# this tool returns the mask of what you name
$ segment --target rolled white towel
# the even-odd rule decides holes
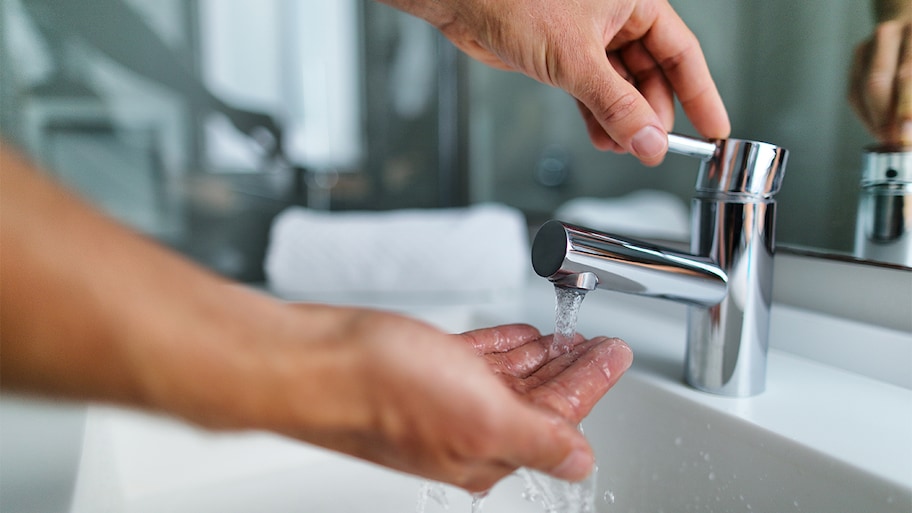
[[[327,212],[295,207],[280,213],[273,222],[265,263],[265,272],[270,290],[290,299],[317,298],[338,293],[453,293],[489,296],[521,289],[528,274],[530,253],[527,227],[522,213],[515,209],[493,203],[462,208],[448,209],[416,209],[376,212]]]
[[[562,221],[612,233],[634,237],[678,241],[688,241],[690,237],[690,215],[687,205],[679,198],[668,192],[644,189],[636,191],[625,196],[610,198],[596,198],[586,197],[573,199],[565,203],[556,210],[555,217]]]

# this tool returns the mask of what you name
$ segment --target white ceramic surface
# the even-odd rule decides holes
[[[86,413],[86,406],[75,404],[64,404],[4,394],[0,398],[0,513],[63,513],[69,510],[79,466]]]
[[[634,348],[635,365],[584,422],[585,431],[597,452],[600,469],[596,505],[599,512],[725,512],[912,512],[912,389],[891,382],[891,377],[912,371],[912,359],[899,362],[912,347],[912,336],[833,320],[778,306],[774,309],[773,344],[769,363],[768,390],[758,397],[742,399],[716,397],[690,389],[681,382],[684,347],[684,309],[674,304],[595,292],[585,299],[580,315],[581,333],[621,336]],[[207,512],[415,512],[421,480],[268,434],[209,433],[175,421],[116,409],[92,407],[89,411],[72,513]],[[449,331],[523,320],[550,332],[554,299],[548,284],[535,280],[521,299],[511,303],[464,305],[431,304],[423,297],[420,307],[404,303],[395,309],[410,312]],[[484,513],[542,511],[522,498],[522,481],[512,476],[499,485],[485,504]],[[853,358],[842,357],[832,362],[814,356],[830,347],[857,352],[862,367],[852,370]],[[470,513],[470,496],[449,488],[450,511]],[[850,335],[853,340],[807,340],[822,334],[836,338],[840,332]],[[427,512],[445,511],[431,500]],[[806,341],[793,352],[788,350],[797,340]]]

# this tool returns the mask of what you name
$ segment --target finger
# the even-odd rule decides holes
[[[576,99],[577,106],[584,121],[589,136],[594,147],[602,151],[609,151],[620,154],[626,153],[625,149],[613,139],[608,134],[590,110],[585,104]],[[633,77],[624,64],[617,52],[608,52],[607,57],[613,69],[625,80],[632,83]]]
[[[888,22],[878,25],[872,42],[868,73],[864,79],[863,92],[864,106],[872,120],[876,134],[881,140],[888,139],[894,105],[894,85],[896,78],[901,44],[902,28],[898,23]]]
[[[529,325],[523,324],[512,324],[474,330],[457,335],[467,342],[472,345],[476,353],[480,355],[494,353],[506,352],[539,339],[541,335],[537,329]]]
[[[602,151],[611,151],[615,153],[626,153],[623,147],[611,138],[594,115],[585,104],[578,100],[576,100],[577,105],[586,127],[587,132],[594,147]]]
[[[672,86],[656,62],[639,40],[625,46],[620,52],[625,67],[632,77],[628,80],[635,85],[652,107],[661,120],[664,128],[669,131],[673,128],[674,120],[674,94]]]
[[[632,363],[632,353],[627,345],[619,339],[601,338],[571,363],[557,373],[541,381],[537,375],[531,376],[542,383],[527,392],[527,397],[535,403],[553,411],[574,424],[580,422],[591,410],[600,398],[613,386]],[[548,368],[541,369],[550,373]]]
[[[600,61],[593,59],[589,76],[584,83],[572,85],[567,88],[588,110],[607,135],[621,147],[648,165],[653,166],[661,163],[667,150],[667,136],[660,119],[640,92],[620,75],[603,57]],[[595,127],[587,124],[591,138]]]
[[[620,76],[629,83],[636,85],[635,78],[626,64],[618,51],[613,51],[605,53],[612,67],[617,73]]]
[[[653,25],[643,38],[644,46],[656,61],[673,88],[686,114],[694,126],[705,138],[726,138],[730,133],[730,122],[720,95],[712,78],[697,39],[667,2],[660,9]]]
[[[588,340],[584,340],[575,344],[569,351],[564,351],[557,347],[551,347],[548,351],[549,354],[547,359],[540,367],[521,379],[519,384],[517,390],[523,393],[527,393],[549,381],[569,367],[579,359],[587,352],[598,345],[604,342],[605,338],[595,338]],[[545,337],[550,341],[554,337]]]
[[[586,130],[593,145],[598,149],[604,151],[611,151],[615,153],[627,153],[625,149],[613,139],[608,134],[586,105],[577,99],[576,104],[586,126]],[[660,91],[656,86],[651,77],[645,77],[644,87],[640,88],[649,103],[658,106],[657,113],[665,130],[671,130],[674,123],[674,101],[671,96],[670,87],[666,87],[668,103],[660,100],[662,94],[655,94]],[[618,52],[608,52],[608,60],[615,71],[625,80],[636,87],[639,83],[633,73],[629,70]],[[667,84],[663,76],[662,81]]]
[[[526,467],[547,473],[557,478],[572,481],[579,481],[586,478],[592,471],[594,464],[594,456],[591,448],[583,435],[571,424],[547,412],[529,405],[520,413],[514,416],[518,426],[504,443],[506,462],[517,467]]]
[[[864,79],[872,49],[872,42],[870,39],[856,47],[854,52],[853,61],[850,69],[848,99],[850,105],[858,117],[871,133],[876,132],[873,120],[867,110],[864,99]]]
[[[904,25],[900,54],[897,68],[895,90],[896,88],[896,106],[894,124],[897,128],[898,133],[896,142],[903,146],[912,146],[912,21]]]
[[[570,358],[576,351],[575,347],[585,343],[585,339],[580,335],[576,334],[570,345],[575,349],[570,352],[557,354],[552,346],[553,336],[540,337],[535,340],[517,347],[507,352],[489,354],[485,356],[497,374],[523,379],[538,371],[545,365],[551,365],[555,360]],[[512,386],[517,383],[508,380],[508,384]],[[520,391],[517,387],[513,389]]]

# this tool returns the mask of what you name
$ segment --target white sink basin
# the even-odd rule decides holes
[[[675,305],[596,293],[585,300],[580,316],[582,333],[622,336],[635,351],[635,365],[583,423],[586,434],[596,450],[599,469],[596,507],[599,512],[676,512],[699,511],[778,512],[912,512],[912,390],[776,349],[771,352],[767,392],[753,399],[720,398],[692,390],[682,383],[684,310]],[[89,412],[72,513],[245,512],[398,513],[415,511],[422,480],[267,434],[210,434],[171,420],[108,408],[92,407]],[[448,330],[455,331],[524,319],[550,332],[553,299],[549,287],[535,284],[521,303],[474,306],[442,306],[408,310]],[[523,481],[513,476],[499,484],[484,504],[483,512],[541,512],[541,508],[523,499]],[[449,488],[449,511],[470,513],[471,499],[467,493]],[[790,311],[773,319],[807,324],[809,319]],[[789,332],[799,327],[774,325],[773,334]],[[427,512],[445,511],[431,500]],[[4,458],[4,466],[17,464]]]
[[[652,386],[647,378],[633,372],[624,379],[617,390],[603,400],[587,422],[589,438],[596,447],[600,463],[599,488],[613,492],[615,504],[603,511],[631,511],[678,512],[701,511],[814,512],[912,512],[909,482],[893,483],[739,419],[707,407],[686,403]]]

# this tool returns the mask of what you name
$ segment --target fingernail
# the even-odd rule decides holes
[[[575,482],[583,480],[591,473],[594,463],[593,458],[589,452],[582,449],[574,449],[560,464],[551,471],[551,475],[557,478]]]
[[[651,159],[663,153],[667,147],[667,136],[663,131],[654,126],[647,126],[640,129],[634,136],[631,143],[634,155],[641,159]]]

